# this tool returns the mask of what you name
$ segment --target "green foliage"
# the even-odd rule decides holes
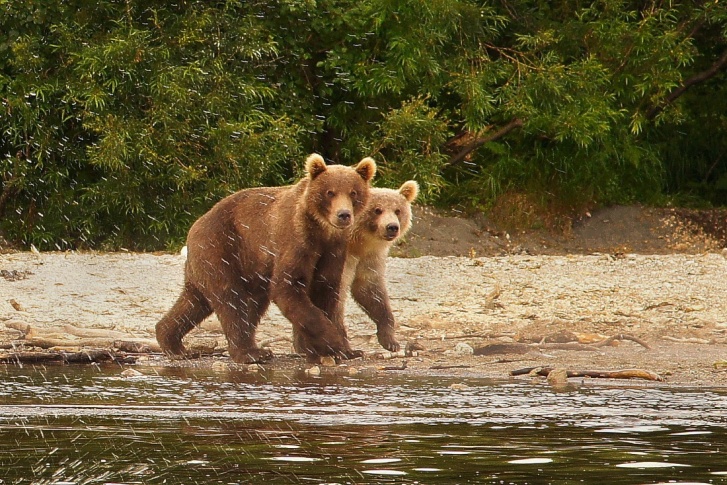
[[[402,107],[385,114],[384,119],[380,124],[379,132],[375,134],[376,146],[362,150],[372,154],[380,163],[377,184],[383,186],[398,187],[407,180],[416,179],[422,187],[422,196],[432,200],[446,184],[441,175],[446,163],[446,157],[440,150],[448,138],[449,133],[447,124],[423,99],[417,98],[404,103]]]
[[[589,2],[526,0],[499,2],[467,0],[252,0],[165,2],[160,1],[0,0],[0,178],[0,231],[7,239],[52,250],[78,247],[148,249],[179,246],[191,222],[223,196],[244,187],[288,183],[298,176],[305,154],[316,150],[332,161],[350,164],[369,154],[381,163],[378,186],[395,186],[413,177],[422,184],[424,202],[492,205],[502,193],[527,193],[547,204],[557,201],[560,206],[650,200],[666,193],[696,194],[712,203],[727,204],[726,69],[721,65],[674,98],[676,90],[713,68],[727,48],[727,6],[722,2],[594,0]]]
[[[23,35],[10,31],[3,43],[11,51],[2,67],[5,114],[2,118],[5,159],[2,163],[4,211],[7,215],[3,227],[9,237],[44,248],[109,247],[155,248],[181,239],[192,221],[218,199],[242,187],[285,183],[292,173],[292,163],[301,159],[300,128],[283,110],[266,110],[266,104],[276,99],[276,86],[260,74],[278,55],[276,43],[257,20],[254,5],[230,2],[219,8],[196,2],[184,10],[163,4],[101,2],[92,6],[74,6],[59,2],[6,2],[1,24],[33,23],[38,15],[48,22]],[[53,8],[54,16],[40,14]]]

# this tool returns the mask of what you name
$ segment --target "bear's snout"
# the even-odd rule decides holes
[[[399,232],[399,225],[395,223],[391,223],[386,225],[386,238],[389,239],[393,239],[397,237]]]
[[[346,209],[342,209],[337,212],[337,218],[339,226],[346,227],[352,223],[352,215],[350,210]]]

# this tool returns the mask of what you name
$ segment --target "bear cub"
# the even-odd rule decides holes
[[[419,187],[415,181],[407,181],[398,190],[381,188],[372,188],[370,194],[370,200],[364,211],[358,218],[348,244],[348,251],[343,276],[341,300],[338,310],[333,319],[338,326],[343,326],[346,295],[349,289],[354,300],[377,325],[377,337],[380,344],[386,349],[394,352],[399,350],[400,346],[395,337],[395,320],[392,312],[385,281],[386,260],[390,249],[394,243],[408,232],[412,223],[411,203],[417,198]],[[297,352],[306,353],[305,339],[294,331],[294,346]]]
[[[306,161],[306,177],[293,186],[255,188],[242,190],[223,199],[193,224],[188,234],[184,285],[181,294],[171,309],[156,325],[157,340],[165,354],[184,356],[183,337],[213,312],[217,315],[226,337],[231,358],[238,363],[262,362],[272,358],[272,352],[257,346],[255,334],[259,322],[272,300],[292,324],[295,333],[305,337],[308,358],[331,356],[339,358],[352,358],[362,355],[350,347],[343,324],[336,319],[347,248],[353,227],[369,201],[370,183],[376,172],[376,163],[368,156],[353,167],[326,164],[320,155],[311,154]]]

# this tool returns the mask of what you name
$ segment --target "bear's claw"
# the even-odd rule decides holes
[[[379,343],[382,347],[389,351],[393,352],[397,352],[401,349],[400,345],[393,335],[389,333],[380,333],[377,335]]]
[[[365,353],[361,350],[354,350],[350,349],[345,352],[340,354],[342,359],[349,360],[359,358],[363,358]]]
[[[230,353],[232,360],[237,363],[244,364],[263,363],[269,361],[274,357],[273,353],[270,349],[262,348],[250,348],[239,350]]]

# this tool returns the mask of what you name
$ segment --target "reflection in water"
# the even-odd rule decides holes
[[[555,392],[546,386],[467,379],[467,386],[450,386],[459,380],[387,376],[319,379],[287,374],[216,374],[181,369],[141,369],[152,377],[118,378],[119,368],[75,367],[1,368],[0,400],[0,484],[183,483],[223,484],[272,482],[281,483],[581,483],[720,483],[727,479],[726,441],[727,395],[714,391],[678,391],[656,388],[582,387],[569,393]]]

